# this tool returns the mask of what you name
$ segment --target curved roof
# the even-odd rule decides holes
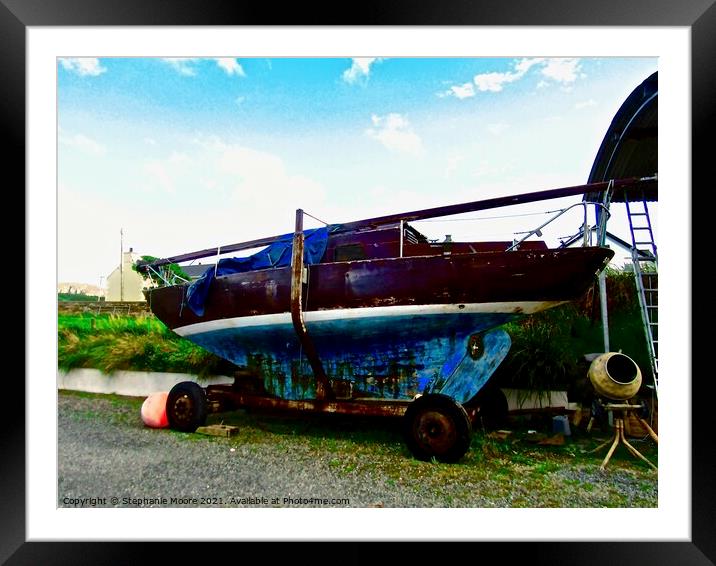
[[[640,84],[627,98],[614,116],[598,151],[589,176],[588,183],[602,182],[615,179],[653,177],[658,173],[658,156],[657,152],[658,130],[658,73],[655,72]],[[644,198],[650,201],[658,200],[657,181],[645,185],[641,194],[633,194],[630,189],[629,201]],[[624,202],[624,190],[618,191],[613,194],[612,201]],[[587,194],[584,200],[597,200],[599,195]]]

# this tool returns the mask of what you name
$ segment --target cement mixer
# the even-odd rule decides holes
[[[594,388],[599,395],[614,400],[627,400],[635,396],[639,390],[642,382],[641,372],[637,364],[628,356],[619,352],[608,352],[598,356],[592,361],[588,372],[588,376]]]
[[[600,467],[603,471],[619,443],[623,443],[632,455],[638,457],[655,470],[658,468],[626,440],[625,433],[625,422],[631,413],[645,428],[654,441],[658,443],[658,436],[643,418],[634,412],[643,410],[647,406],[640,404],[633,404],[629,402],[639,391],[642,381],[642,376],[639,367],[630,357],[618,352],[607,352],[594,358],[588,371],[589,378],[597,394],[612,401],[605,404],[600,400],[596,400],[593,404],[593,415],[586,430],[589,432],[595,419],[595,408],[599,408],[603,415],[603,411],[614,412],[614,436],[591,451],[597,452],[611,443],[610,448]],[[619,400],[623,403],[613,403]]]

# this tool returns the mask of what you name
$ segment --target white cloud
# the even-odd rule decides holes
[[[569,84],[582,77],[579,60],[574,58],[560,58],[556,59],[538,58],[523,58],[514,61],[513,71],[499,72],[491,72],[478,74],[473,77],[473,82],[479,92],[501,92],[507,84],[515,82],[523,78],[532,68],[540,68],[541,75],[553,81],[561,83],[563,88],[569,88]],[[476,96],[472,83],[452,86],[448,91],[438,93],[438,97],[454,96],[460,99]],[[537,85],[538,90],[545,87],[550,83],[542,79]]]
[[[162,190],[168,193],[173,194],[177,192],[177,186],[181,180],[185,178],[192,165],[192,161],[187,154],[176,152],[172,152],[168,158],[162,160],[156,159],[151,160],[145,163],[144,170],[148,175],[150,179],[150,186],[158,184]]]
[[[235,201],[247,202],[261,201],[266,202],[269,206],[273,206],[277,200],[291,200],[297,203],[305,198],[312,200],[317,196],[323,196],[323,191],[320,184],[305,176],[288,171],[282,159],[278,155],[246,147],[233,145],[227,146],[218,159],[219,171],[228,175],[234,190],[232,195]]]
[[[107,180],[113,191],[123,191],[121,199],[105,190],[85,190],[68,195],[71,186],[61,180],[58,202],[58,226],[59,274],[63,281],[97,282],[100,275],[106,276],[115,268],[120,226],[124,228],[125,246],[133,245],[138,253],[165,256],[294,231],[295,210],[299,208],[330,221],[334,217],[326,211],[327,193],[321,184],[291,165],[280,155],[230,143],[219,138],[196,134],[187,144],[182,150],[166,154],[160,159],[146,159],[125,179],[112,178]],[[111,216],[87,213],[112,209]],[[307,218],[306,227],[316,227],[318,223]]]
[[[196,69],[194,65],[198,60],[198,58],[163,58],[162,60],[174,68],[178,72],[182,75],[187,76],[196,76]]]
[[[201,133],[196,133],[189,139],[190,143],[200,146],[204,150],[216,152],[223,152],[229,147],[218,135],[205,135]]]
[[[424,151],[421,138],[414,132],[408,120],[400,114],[392,113],[385,116],[372,115],[371,119],[374,127],[365,131],[366,135],[380,142],[387,148],[392,151],[413,155],[422,155]]]
[[[473,80],[480,91],[497,92],[502,90],[504,84],[510,83],[521,79],[533,66],[544,64],[545,58],[523,58],[514,63],[514,72],[506,72],[502,73],[494,72],[476,75]]]
[[[67,70],[75,73],[81,76],[97,76],[105,72],[108,69],[102,67],[98,58],[60,58],[59,60],[62,66]]]
[[[241,96],[240,96],[235,99],[235,104],[236,102],[237,106],[240,106],[245,102],[246,98],[247,97]]]
[[[242,67],[236,58],[215,58],[215,60],[220,68],[221,68],[229,75],[236,75],[241,77],[245,77],[246,75]]]
[[[172,194],[176,192],[176,189],[168,168],[165,163],[159,160],[151,160],[145,164],[144,169],[152,181],[152,185],[157,184],[166,192]]]
[[[71,147],[74,147],[82,151],[91,155],[102,155],[106,154],[106,148],[100,143],[80,133],[70,136],[60,133],[59,140],[61,144]]]
[[[580,68],[580,60],[573,58],[559,58],[557,59],[548,59],[541,71],[543,75],[555,81],[563,83],[572,83],[577,79]]]
[[[156,146],[157,145],[157,141],[154,139],[149,137],[145,137],[143,141],[148,145]]]
[[[374,63],[382,61],[380,58],[360,57],[362,58],[353,58],[351,67],[342,73],[343,80],[350,84],[355,83],[362,79],[367,79],[370,74],[370,68]]]
[[[545,60],[544,58],[524,58],[515,63],[515,71],[521,75],[525,74],[530,68],[538,64],[542,64]]]
[[[589,99],[589,100],[581,102],[576,103],[575,106],[576,109],[581,109],[589,107],[596,106],[597,102],[593,99]]]
[[[444,177],[447,178],[451,177],[453,173],[457,170],[459,164],[465,159],[463,155],[452,155],[447,158],[447,164],[444,173]]]
[[[487,130],[492,134],[498,136],[504,133],[508,128],[509,130],[509,125],[504,123],[494,123],[496,124],[491,124],[487,126]]]
[[[490,179],[496,180],[498,184],[501,183],[506,183],[513,170],[514,165],[508,161],[504,161],[497,162],[481,159],[472,170],[472,176],[483,181]],[[499,194],[499,185],[496,189],[495,196]]]
[[[459,99],[463,99],[475,96],[475,92],[473,84],[469,82],[461,85],[452,86],[446,94],[454,96]]]
[[[518,80],[523,75],[519,73],[499,73],[493,72],[476,75],[473,80],[480,91],[498,92],[503,89],[503,85]]]

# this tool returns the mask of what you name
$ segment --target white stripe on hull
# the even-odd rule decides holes
[[[303,312],[305,323],[391,316],[416,316],[458,314],[532,314],[562,304],[567,301],[517,301],[515,302],[504,302],[461,304],[407,305],[337,309]],[[233,328],[243,328],[259,326],[284,325],[292,323],[290,312],[220,319],[178,327],[173,329],[178,335],[185,336]]]

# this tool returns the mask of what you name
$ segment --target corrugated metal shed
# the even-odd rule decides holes
[[[655,72],[640,84],[627,98],[614,116],[598,151],[588,179],[589,183],[608,181],[614,179],[650,177],[658,173],[658,73]],[[635,194],[632,189],[629,193],[629,201],[645,199],[649,201],[658,201],[657,181],[644,185],[642,194]],[[616,190],[611,202],[621,202],[625,201],[623,190]],[[585,200],[601,200],[599,194],[586,194]]]

